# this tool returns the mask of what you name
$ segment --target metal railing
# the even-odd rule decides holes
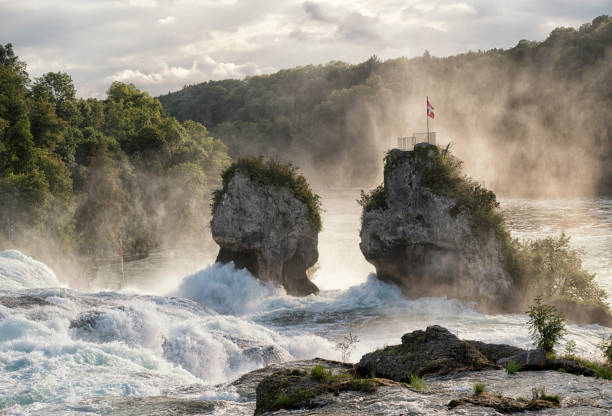
[[[412,150],[417,143],[426,142],[430,144],[436,145],[436,132],[432,132],[428,133],[413,133],[413,136],[397,137],[398,145],[399,150]]]

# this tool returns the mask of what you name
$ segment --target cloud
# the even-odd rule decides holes
[[[155,70],[149,71],[143,71],[139,69],[124,69],[107,77],[105,81],[109,84],[115,81],[127,83],[132,83],[138,87],[148,91],[152,91],[156,94],[179,88],[185,85],[197,83],[203,80],[215,80],[231,78],[244,78],[244,76],[261,74],[265,71],[253,63],[236,64],[227,62],[218,62],[208,56],[195,58],[190,66],[172,66],[164,62],[160,62]],[[275,70],[274,68],[265,68],[266,73]]]
[[[309,19],[317,21],[326,22],[330,20],[323,15],[319,5],[310,1],[303,2],[303,7],[304,11]]]
[[[176,17],[172,16],[168,16],[163,18],[158,19],[158,23],[162,25],[171,24],[177,21]]]
[[[472,50],[514,46],[519,39],[542,39],[558,24],[576,26],[612,9],[612,0],[542,0],[535,3],[530,0],[503,1],[485,0],[338,0],[98,0],[80,1],[0,0],[0,38],[4,43],[12,42],[17,54],[29,63],[29,71],[33,78],[49,71],[68,71],[73,78],[80,96],[103,96],[111,80],[119,79],[134,83],[154,94],[182,87],[186,83],[194,83],[226,77],[242,77],[300,65],[324,63],[333,60],[360,62],[375,54],[384,59],[400,56],[421,55],[426,48],[434,55],[443,56]]]

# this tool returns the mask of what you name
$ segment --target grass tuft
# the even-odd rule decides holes
[[[332,380],[333,376],[332,370],[326,370],[325,367],[319,364],[312,368],[310,375],[311,378],[320,382],[326,382]]]
[[[521,369],[521,365],[517,363],[514,361],[510,361],[507,363],[506,370],[508,374],[514,374]]]
[[[474,386],[474,393],[476,394],[480,394],[484,392],[485,390],[485,384],[481,383],[476,383]]]
[[[411,387],[419,391],[423,391],[427,388],[427,384],[423,378],[418,376],[419,375],[412,374],[410,375],[409,376],[409,383]]]

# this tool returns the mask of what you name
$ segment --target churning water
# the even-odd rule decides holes
[[[271,363],[318,357],[340,359],[334,345],[349,329],[362,338],[351,358],[355,359],[379,346],[398,343],[402,334],[434,324],[445,326],[462,338],[506,343],[524,347],[530,344],[524,315],[487,315],[477,312],[471,304],[444,298],[407,299],[395,287],[379,282],[358,249],[360,207],[354,202],[359,191],[323,192],[325,230],[320,236],[320,266],[313,278],[322,290],[321,295],[298,298],[288,296],[281,290],[256,280],[243,270],[236,270],[230,265],[210,265],[215,253],[207,252],[198,259],[164,258],[163,254],[129,265],[125,290],[81,292],[62,286],[62,276],[56,276],[47,266],[16,251],[0,252],[0,297],[12,300],[0,306],[0,410],[10,414],[54,414],[121,413],[126,405],[119,397],[147,400],[153,410],[159,405],[160,397],[206,401],[208,412],[253,413],[253,402],[227,383],[247,372]],[[573,245],[584,250],[584,267],[598,275],[598,282],[612,295],[612,201],[601,199],[558,201],[506,200],[501,201],[514,236],[521,238],[533,238],[567,232]],[[567,339],[576,341],[578,354],[597,358],[602,338],[612,333],[609,329],[594,325],[582,327],[570,325]],[[117,288],[116,275],[109,269],[108,288]],[[34,302],[27,296],[38,296],[46,302]]]

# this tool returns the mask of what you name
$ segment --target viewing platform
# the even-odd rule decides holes
[[[436,146],[436,132],[431,132],[427,133],[415,133],[411,136],[397,137],[397,148],[401,150],[413,150],[414,146],[418,143],[425,142]]]

